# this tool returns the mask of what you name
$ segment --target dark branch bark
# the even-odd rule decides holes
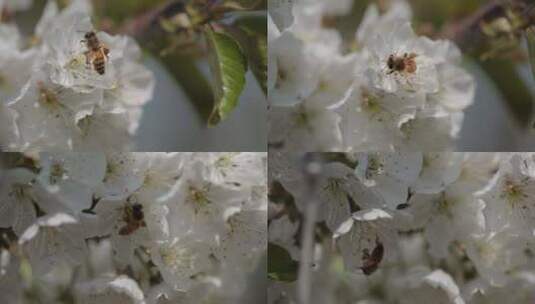
[[[489,21],[505,16],[507,7],[511,7],[517,9],[522,17],[526,20],[526,26],[535,23],[535,3],[531,0],[494,0],[480,8],[477,12],[461,21],[447,25],[443,34],[444,37],[454,41],[464,51],[473,51],[476,46],[480,45],[482,41],[486,38],[482,32],[480,27],[481,21]]]
[[[130,21],[123,25],[120,31],[125,34],[133,36],[137,38],[141,38],[150,34],[159,29],[158,23],[161,18],[168,18],[173,16],[179,12],[184,11],[185,4],[183,0],[174,0],[166,3],[150,11],[144,13],[134,18]]]

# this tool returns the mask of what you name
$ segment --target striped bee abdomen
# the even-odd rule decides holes
[[[93,66],[95,70],[98,74],[103,75],[105,72],[105,59],[102,57],[98,57],[94,59]]]

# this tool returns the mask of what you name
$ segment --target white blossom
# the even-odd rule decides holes
[[[445,40],[432,40],[414,33],[411,22],[412,12],[407,0],[395,0],[381,3],[381,10],[374,4],[369,6],[356,32],[355,41],[344,41],[338,28],[328,24],[333,15],[343,15],[350,9],[352,1],[330,1],[299,0],[291,2],[272,1],[268,30],[270,43],[268,84],[270,108],[270,142],[281,143],[276,147],[284,151],[436,151],[453,150],[463,122],[464,110],[473,103],[475,95],[475,82],[472,76],[460,66],[461,52],[452,42]],[[307,124],[296,123],[295,116],[306,117]]]
[[[166,297],[170,302],[195,303],[202,301],[224,301],[239,303],[248,299],[251,277],[258,281],[265,276],[264,262],[267,254],[267,155],[262,153],[162,153],[43,152],[36,154],[0,153],[0,291],[0,301],[18,303],[37,297],[47,303],[56,303],[67,296],[81,303],[161,303]]]
[[[152,97],[155,83],[153,74],[142,65],[140,48],[131,38],[124,36],[113,36],[95,30],[91,21],[92,8],[90,2],[85,0],[72,1],[61,11],[53,0],[47,2],[41,18],[37,24],[32,37],[21,36],[16,26],[9,24],[0,24],[0,34],[8,43],[1,45],[0,65],[2,72],[0,76],[0,99],[0,114],[7,117],[1,121],[1,129],[6,130],[0,137],[0,145],[4,150],[31,153],[43,151],[122,151],[132,149],[132,137],[138,128],[144,106]],[[94,68],[84,36],[90,32],[94,32],[101,46],[109,50],[105,60],[104,71],[101,75]]]
[[[288,154],[274,153],[270,162],[270,217],[268,221],[269,245],[273,253],[268,293],[268,303],[298,303],[306,290],[311,298],[310,303],[389,303],[396,301],[403,303],[471,303],[532,302],[535,265],[534,218],[530,212],[533,200],[531,190],[535,169],[534,153],[432,152],[383,152]],[[311,159],[322,161],[317,173],[311,174],[306,171],[297,174],[300,160],[302,168]],[[307,233],[312,233],[312,251],[302,245]],[[310,265],[303,263],[304,254],[310,254]],[[313,230],[303,228],[312,217]],[[303,288],[304,281],[307,285],[308,291]]]

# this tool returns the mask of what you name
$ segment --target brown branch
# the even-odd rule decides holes
[[[455,41],[458,46],[464,51],[473,51],[473,48],[486,39],[485,35],[482,32],[480,26],[483,21],[489,21],[494,20],[497,18],[506,16],[506,9],[509,7],[514,8],[519,10],[520,16],[526,20],[527,25],[535,23],[535,5],[532,0],[494,0],[483,6],[471,16],[469,16],[460,22],[456,22],[446,25],[444,30],[441,36],[449,39]]]
[[[169,18],[179,12],[183,12],[185,7],[185,2],[182,0],[175,0],[163,4],[156,8],[140,15],[127,22],[120,28],[120,32],[138,38],[148,34],[149,32],[153,33],[155,29],[159,29],[159,20],[162,18]]]
[[[174,0],[165,3],[162,5],[150,11],[144,13],[133,18],[133,20],[127,22],[120,27],[120,32],[126,34],[139,38],[140,37],[154,34],[154,30],[160,30],[160,20],[172,18],[172,17],[181,12],[185,12],[186,10],[187,1],[183,0]],[[223,3],[212,7],[212,4],[207,3],[209,11],[207,14],[206,19],[201,21],[200,24],[204,24],[221,18],[227,13],[234,10],[253,10],[263,5],[266,0],[256,0],[252,5],[241,7]]]

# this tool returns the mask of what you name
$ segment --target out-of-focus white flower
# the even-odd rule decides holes
[[[507,276],[515,269],[526,262],[526,257],[523,252],[523,240],[506,228],[500,230],[492,231],[490,227],[485,233],[473,235],[471,240],[466,243],[466,252],[468,256],[475,265],[481,276],[494,286],[503,286],[508,280]]]
[[[460,290],[453,278],[447,273],[440,269],[427,273],[418,273],[409,278],[407,285],[409,286],[403,286],[407,289],[399,288],[400,295],[400,303],[423,303],[432,299],[439,302],[457,304],[464,304],[465,302],[461,295]]]
[[[273,21],[273,25],[275,25],[278,31],[282,31],[290,26],[293,22],[292,8],[293,0],[269,0],[268,7],[269,5],[269,18]]]
[[[442,153],[438,152],[436,153],[423,153],[422,170],[418,178],[411,187],[412,190],[419,193],[437,193],[443,191],[448,186],[459,178],[462,168],[462,161],[465,154],[452,152],[444,152]]]
[[[285,248],[294,259],[299,259],[300,251],[298,247],[296,246],[294,237],[297,235],[298,229],[298,222],[292,222],[288,216],[284,215],[285,216],[275,219],[271,220],[269,227],[268,239],[270,244],[274,244]]]
[[[22,38],[16,26],[9,24],[0,24],[0,38],[2,41],[2,45],[0,45],[0,95],[1,107],[11,99],[15,97],[32,74],[33,63],[35,63],[37,54],[36,50],[31,49],[22,51]]]
[[[19,239],[19,243],[23,248],[23,252],[27,254],[34,270],[38,274],[44,275],[60,264],[65,263],[72,266],[80,264],[84,251],[84,240],[85,234],[75,225],[78,221],[73,217],[64,213],[57,213],[39,218],[35,223],[26,229]]]
[[[89,304],[96,302],[106,304],[116,303],[141,304],[145,303],[144,295],[137,282],[131,278],[123,275],[113,278],[99,278],[91,281],[79,283],[75,286],[76,298],[79,303]]]
[[[31,190],[31,182],[37,177],[33,173],[25,169],[12,169],[3,173],[3,178],[0,184],[0,227],[6,228],[11,227],[17,235],[21,235],[25,229],[29,227],[34,222],[36,218],[35,210],[33,204],[33,196]]]
[[[447,257],[449,248],[453,241],[461,241],[465,240],[475,233],[483,233],[485,226],[485,220],[483,214],[484,204],[477,200],[473,196],[459,197],[455,195],[457,194],[446,191],[439,194],[415,194],[408,202],[408,207],[406,211],[412,215],[411,220],[411,227],[416,229],[421,228],[425,228],[425,237],[429,244],[429,253],[436,258],[443,258]]]
[[[299,103],[310,95],[318,84],[317,66],[313,64],[315,59],[311,54],[307,53],[303,42],[299,40],[293,32],[285,31],[270,43],[269,52],[268,70],[273,71],[268,75],[272,76],[268,81],[268,85],[270,96],[270,103],[273,105],[288,106],[294,105]]]
[[[535,221],[531,213],[531,185],[535,170],[535,158],[533,153],[497,153],[409,152],[399,153],[378,152],[372,153],[339,153],[313,154],[325,161],[318,176],[297,175],[293,167],[305,158],[277,153],[273,158],[270,177],[273,188],[270,198],[273,211],[269,224],[269,240],[278,262],[284,261],[286,267],[279,271],[274,266],[268,296],[271,302],[297,303],[303,278],[297,269],[294,274],[299,276],[294,283],[292,267],[303,270],[303,225],[312,213],[306,194],[313,186],[318,207],[312,234],[315,248],[309,271],[311,303],[338,301],[353,303],[383,303],[395,300],[401,303],[427,303],[434,300],[443,303],[496,303],[500,301],[527,302],[532,301],[535,265],[533,236]],[[326,262],[339,260],[325,269]],[[335,221],[338,225],[333,227],[332,218],[343,219]]]
[[[404,0],[396,0],[390,2],[390,6],[388,10],[381,15],[378,7],[374,3],[370,4],[366,10],[358,29],[356,35],[357,42],[363,45],[369,43],[374,34],[391,28],[392,23],[398,22],[400,20],[410,21],[412,17],[412,11],[410,5]]]
[[[336,113],[327,109],[321,105],[311,102],[305,101],[304,103],[291,107],[272,107],[269,114],[269,143],[275,146],[280,146],[283,151],[325,151],[342,149],[342,136],[339,126],[340,116]]]
[[[21,35],[18,29],[15,25],[11,24],[0,24],[0,36],[3,42],[0,47],[4,53],[4,51],[19,51],[22,45],[21,39]]]
[[[32,6],[33,0],[0,0],[0,12],[3,8],[9,12],[13,12],[26,10]]]

